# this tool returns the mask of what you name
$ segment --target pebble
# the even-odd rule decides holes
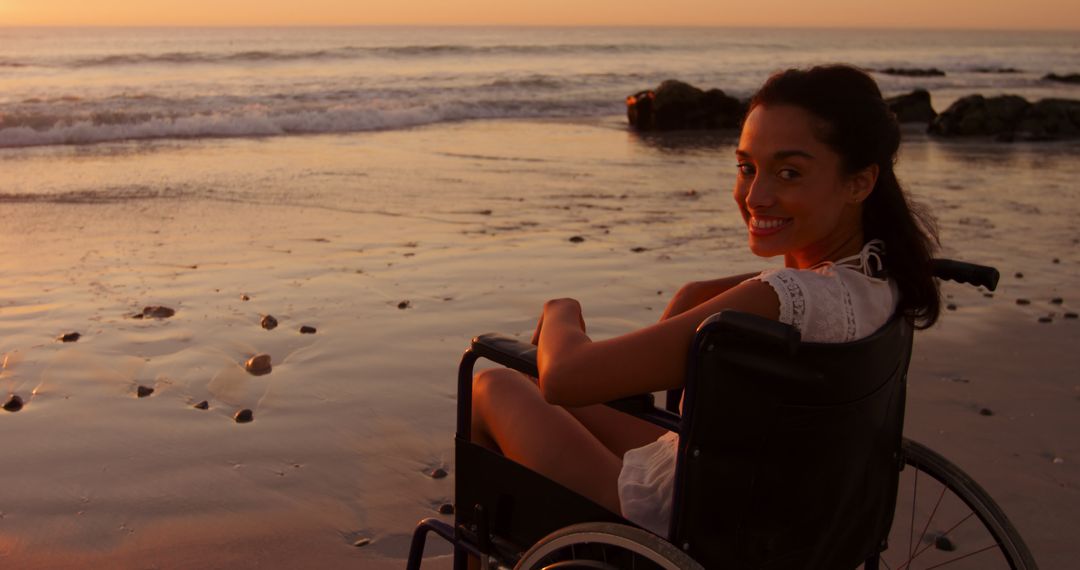
[[[1064,464],[1065,460],[1063,458],[1059,457],[1054,457],[1052,461],[1053,464]]]
[[[1057,264],[1061,263],[1059,258],[1053,258],[1052,261],[1052,263]]]
[[[953,551],[957,548],[948,537],[942,535],[935,538],[934,543],[936,549],[949,552]]]
[[[8,400],[3,404],[3,409],[9,412],[15,412],[20,411],[23,407],[24,403],[21,397],[13,393]]]
[[[1067,312],[1065,313],[1064,314],[1064,318],[1067,319],[1077,319],[1079,315],[1075,312]]]
[[[146,397],[150,395],[154,392],[154,388],[141,385],[137,386],[137,397],[142,398]]]
[[[985,416],[993,416],[994,412],[988,408],[983,408],[979,410],[979,414]]]
[[[1063,298],[1059,297],[1055,297],[1050,300],[1051,305],[1052,304],[1059,305],[1063,304]]]
[[[78,341],[81,336],[81,334],[77,332],[69,332],[71,333],[66,333],[58,337],[58,340],[65,343]]]
[[[366,546],[371,543],[371,539],[364,537],[365,538],[360,538],[354,541],[353,544],[354,547],[362,547]]]
[[[245,369],[250,373],[254,375],[262,375],[270,373],[272,369],[271,358],[269,354],[262,353],[251,357],[245,362]]]
[[[150,318],[165,319],[175,315],[175,310],[165,306],[145,306],[142,312],[143,317]]]
[[[953,303],[949,303],[948,305],[947,303],[946,309],[950,311],[954,311],[957,310],[957,305]]]
[[[318,330],[314,327],[305,325],[300,327],[299,332],[302,334],[315,334]]]
[[[1049,323],[1053,321],[1053,318],[1049,316],[1043,316],[1038,318],[1038,322],[1041,323]]]
[[[249,301],[251,297],[246,294],[242,294],[240,297],[241,301]]]
[[[636,246],[638,247],[632,247],[630,251],[635,253],[639,253],[647,251],[647,248],[640,246]]]
[[[204,400],[203,401],[196,403],[193,407],[197,409],[203,410],[207,410],[209,408],[209,404],[208,401]]]
[[[238,423],[247,423],[253,421],[253,414],[252,410],[244,408],[238,411],[234,416],[234,420]]]
[[[261,318],[260,324],[264,329],[268,330],[272,330],[278,326],[278,322],[276,318],[271,315],[266,315]]]
[[[994,294],[990,292],[987,292],[983,293],[983,296],[987,298],[993,298],[994,296]]]
[[[447,515],[454,514],[455,510],[453,505],[449,503],[445,503],[439,506],[438,511],[440,514]]]
[[[1024,276],[1025,275],[1021,272],[1016,272],[1015,275],[1016,278],[1023,278]]]
[[[411,302],[408,300],[404,300],[400,302],[399,302],[397,306],[397,308],[403,310],[408,308],[411,306]]]
[[[1019,305],[1030,305],[1031,301],[1028,299],[1024,298],[1020,298],[1016,300],[1016,304]]]
[[[435,468],[428,474],[434,479],[440,479],[445,478],[448,474],[446,470],[442,468]]]
[[[585,241],[585,238],[581,236],[573,236],[568,239],[572,243],[580,243]]]

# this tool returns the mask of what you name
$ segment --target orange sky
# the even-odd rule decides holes
[[[1080,30],[1080,0],[907,0],[903,2],[881,2],[877,0],[521,0],[305,0],[300,2],[280,0],[0,0],[0,25],[322,25],[409,24],[626,25],[795,26],[822,27],[890,27],[1048,29]]]

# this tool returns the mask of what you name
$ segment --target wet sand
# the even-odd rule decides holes
[[[543,300],[566,295],[581,299],[593,338],[615,335],[652,322],[682,282],[772,267],[779,262],[750,256],[729,193],[734,168],[730,136],[638,139],[615,118],[585,122],[478,122],[360,135],[105,145],[4,153],[0,272],[0,397],[18,394],[26,403],[19,412],[0,412],[5,461],[0,469],[0,560],[6,568],[153,567],[401,567],[413,525],[452,499],[455,363],[473,334],[495,330],[528,337]],[[1077,553],[1072,538],[1080,525],[1080,341],[1080,321],[1063,317],[1080,309],[1080,256],[1077,252],[1076,146],[936,143],[916,137],[905,146],[900,175],[940,216],[945,255],[998,265],[1004,277],[993,299],[959,284],[944,287],[957,309],[945,312],[940,326],[918,335],[910,379],[906,433],[953,459],[997,498],[1045,568],[1067,568]],[[272,357],[271,373],[255,377],[242,364],[258,352]],[[131,318],[153,304],[176,309],[169,318]],[[431,567],[448,567],[447,549],[433,538]],[[237,424],[233,415],[250,408],[254,421]],[[280,322],[270,331],[259,325],[265,314]],[[441,466],[451,477],[432,479],[427,473]],[[75,343],[56,340],[69,331],[81,333]]]

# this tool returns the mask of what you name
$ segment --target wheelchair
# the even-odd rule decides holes
[[[842,569],[991,568],[1034,569],[1038,567],[1019,534],[990,496],[960,469],[930,449],[902,436],[908,366],[912,348],[912,326],[898,315],[869,337],[845,344],[804,343],[792,326],[736,311],[723,311],[702,322],[690,347],[685,388],[668,392],[664,408],[657,407],[652,393],[606,404],[679,434],[673,512],[666,537],[653,534],[543,476],[469,441],[473,366],[480,357],[534,376],[538,375],[535,346],[493,333],[474,338],[459,367],[455,458],[456,468],[454,525],[432,517],[420,521],[413,534],[407,569],[419,569],[427,536],[431,531],[454,544],[454,570],[465,570],[472,555],[482,568],[545,569]],[[934,260],[935,277],[995,289],[999,273],[992,268],[950,260]]]

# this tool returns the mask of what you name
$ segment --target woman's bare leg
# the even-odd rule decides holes
[[[566,409],[548,404],[527,376],[508,369],[488,369],[476,375],[473,385],[473,414],[472,421],[473,441],[488,446],[494,445],[506,456],[589,498],[616,513],[620,513],[617,486],[618,476],[622,466],[621,459]]]

